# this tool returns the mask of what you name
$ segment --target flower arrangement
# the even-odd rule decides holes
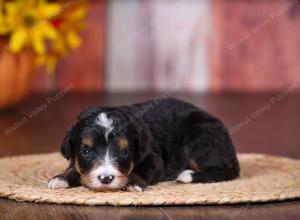
[[[87,7],[87,2],[83,0],[67,0],[63,1],[43,0],[0,0],[0,36],[4,36],[8,37],[8,42],[7,47],[11,52],[16,54],[26,47],[32,48],[36,56],[36,64],[45,65],[49,72],[54,72],[59,59],[67,55],[69,51],[80,46],[81,42],[81,38],[77,33],[85,27],[84,18],[86,17]]]

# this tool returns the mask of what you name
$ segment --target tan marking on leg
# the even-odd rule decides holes
[[[145,186],[147,185],[146,183],[141,177],[134,173],[132,173],[129,177],[131,183],[135,183],[141,186]]]
[[[78,173],[81,174],[80,167],[77,160],[75,160],[75,168]]]
[[[132,161],[131,160],[130,167],[128,173],[128,175],[130,175],[134,167],[134,165]]]
[[[200,172],[201,170],[199,167],[199,166],[195,160],[191,159],[189,162],[189,164],[188,164],[191,169],[197,172]]]

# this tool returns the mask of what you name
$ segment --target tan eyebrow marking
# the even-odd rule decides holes
[[[84,139],[83,137],[82,143],[88,146],[89,147],[93,147],[94,143],[93,144],[93,139],[90,137],[85,137]]]
[[[117,140],[117,144],[121,150],[122,149],[129,147],[128,146],[128,140],[125,138],[118,138]]]

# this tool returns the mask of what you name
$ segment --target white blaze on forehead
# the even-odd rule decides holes
[[[113,120],[108,118],[106,114],[107,113],[102,113],[98,114],[98,115],[96,119],[96,124],[97,124],[105,128],[106,132],[105,133],[105,138],[108,139],[109,132],[110,133],[113,129],[113,125],[112,127],[113,121]]]

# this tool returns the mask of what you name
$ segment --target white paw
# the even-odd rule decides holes
[[[136,184],[131,184],[127,186],[127,190],[131,192],[140,192],[144,191],[143,188]]]
[[[191,183],[193,181],[192,174],[195,172],[192,170],[184,170],[183,172],[179,174],[176,180],[177,182],[186,183]]]
[[[69,187],[69,184],[67,183],[68,182],[58,177],[56,177],[54,178],[50,180],[49,180],[48,184],[48,188],[52,189],[56,189],[60,188],[64,189]]]

